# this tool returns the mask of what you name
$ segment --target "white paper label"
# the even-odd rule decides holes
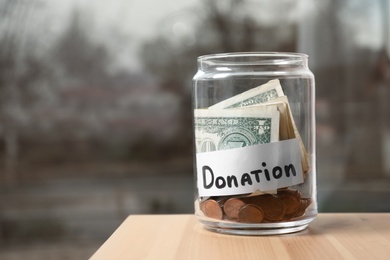
[[[257,145],[234,149],[201,153],[196,153],[197,177],[197,181],[199,196],[209,196],[232,195],[251,193],[258,190],[263,191],[268,191],[303,183],[303,176],[301,164],[301,156],[298,139],[297,138],[277,142]]]

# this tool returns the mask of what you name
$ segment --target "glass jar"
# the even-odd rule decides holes
[[[200,56],[197,61],[198,70],[193,79],[194,139],[194,172],[196,177],[195,214],[207,229],[223,233],[249,235],[283,234],[304,230],[317,214],[316,187],[315,113],[315,86],[314,77],[308,66],[308,55],[296,53],[271,53],[251,52],[249,53],[231,53]]]

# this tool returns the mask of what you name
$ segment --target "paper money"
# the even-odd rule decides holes
[[[264,84],[232,97],[209,107],[210,110],[219,109],[233,109],[240,108],[242,109],[268,107],[276,106],[280,114],[280,119],[279,140],[285,140],[294,138],[298,138],[301,152],[302,167],[304,172],[309,171],[309,160],[308,155],[296,126],[295,122],[292,116],[290,107],[287,96],[285,96],[280,84],[279,80],[275,79]]]
[[[295,138],[295,133],[293,127],[292,118],[291,120],[290,113],[288,103],[286,96],[282,96],[261,104],[252,105],[247,107],[254,108],[258,107],[260,108],[265,106],[268,107],[276,107],[280,113],[279,135],[279,140],[285,140]]]
[[[287,96],[282,96],[270,101],[260,104],[249,106],[246,108],[254,108],[256,107],[261,108],[265,106],[268,107],[272,106],[276,106],[280,114],[280,119],[279,140],[285,140],[289,139],[298,138],[300,147],[301,155],[302,168],[305,173],[309,170],[309,158],[306,150],[303,144],[301,137],[297,128],[291,112]]]
[[[231,108],[244,107],[257,104],[263,103],[274,99],[278,97],[285,96],[280,85],[279,80],[275,79],[277,80],[272,80],[262,85],[249,90],[238,95],[232,97],[216,104],[208,108],[211,109],[227,109]]]
[[[194,121],[196,145],[196,152],[206,152],[230,149],[278,141],[279,137],[279,127],[280,117],[279,112],[276,107],[252,108],[226,110],[222,109],[218,110],[200,109],[196,109],[194,112],[195,121]]]

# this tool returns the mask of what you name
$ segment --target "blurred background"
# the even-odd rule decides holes
[[[0,0],[0,259],[85,259],[92,255],[129,214],[193,213],[194,184],[192,169],[191,80],[196,71],[196,57],[205,54],[239,51],[274,51],[301,52],[309,54],[309,65],[316,77],[317,99],[316,108],[317,120],[318,196],[320,212],[390,212],[390,58],[390,4],[388,0],[327,0],[323,1],[297,0],[184,0],[103,1],[85,0]]]

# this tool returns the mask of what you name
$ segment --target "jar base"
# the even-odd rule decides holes
[[[236,235],[255,236],[277,235],[293,233],[305,230],[309,224],[315,218],[307,218],[301,220],[288,222],[276,223],[247,224],[243,223],[223,222],[217,222],[200,219],[200,222],[205,225],[206,229],[216,233]]]

